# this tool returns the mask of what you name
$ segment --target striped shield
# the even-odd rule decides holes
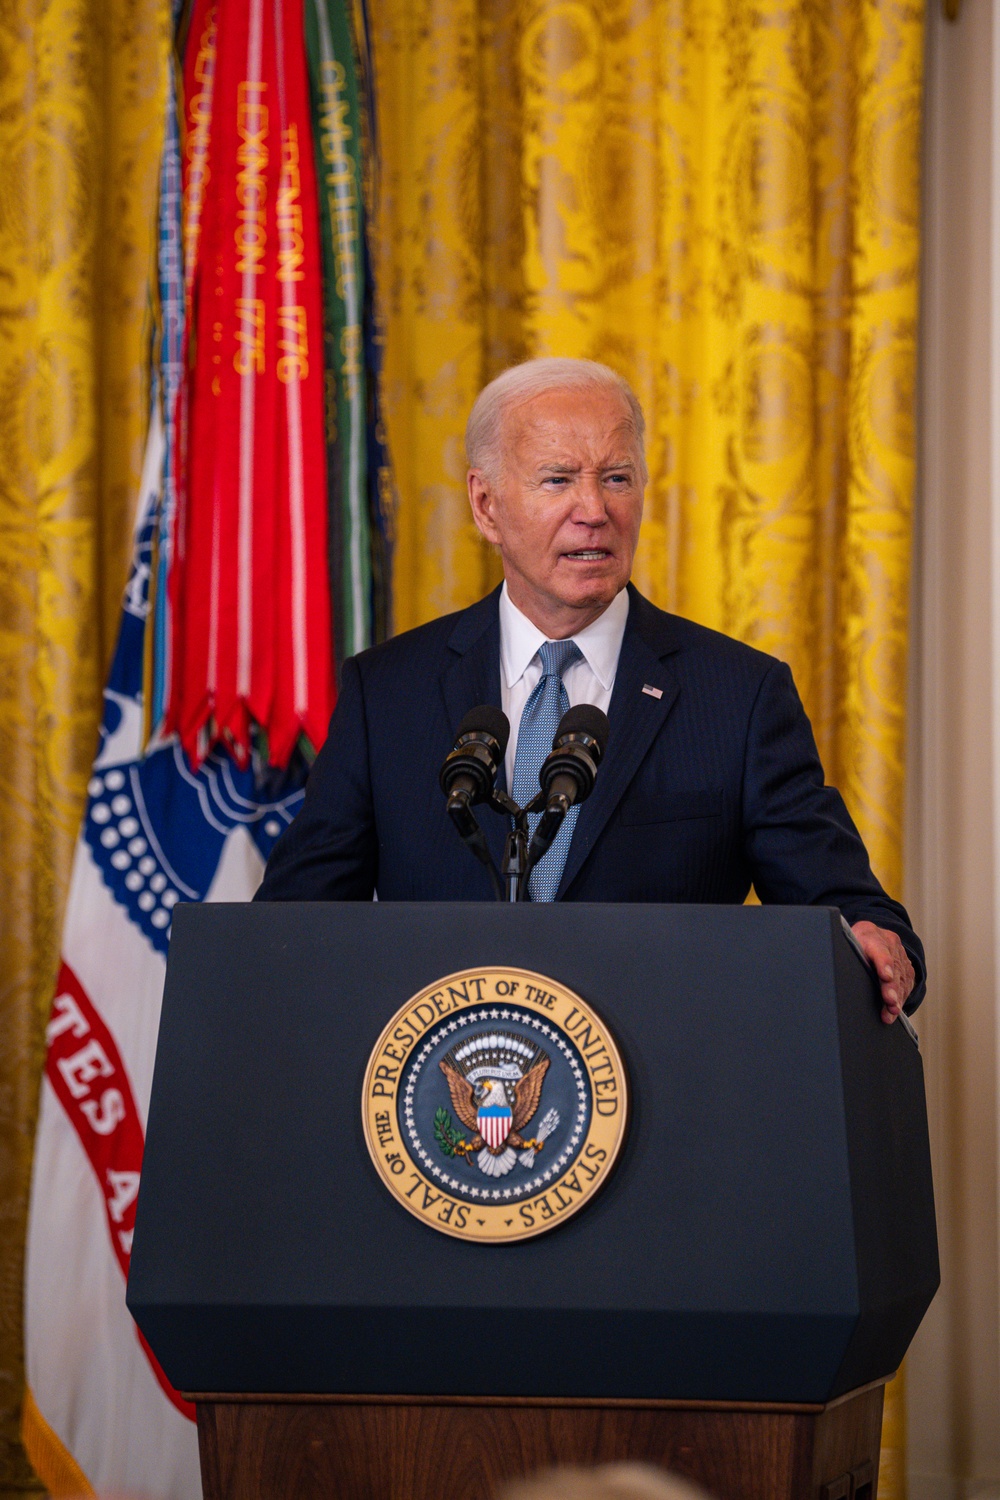
[[[477,1115],[477,1128],[487,1146],[494,1152],[499,1151],[510,1132],[512,1121],[512,1111],[507,1104],[484,1103],[479,1109]]]

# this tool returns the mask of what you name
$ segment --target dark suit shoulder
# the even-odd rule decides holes
[[[635,628],[651,647],[662,655],[678,653],[686,659],[685,664],[703,663],[717,670],[728,671],[736,678],[759,683],[779,662],[779,658],[748,645],[732,637],[679,615],[660,610],[636,590],[630,588],[632,611],[635,617]]]

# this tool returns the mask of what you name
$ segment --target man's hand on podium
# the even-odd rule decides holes
[[[880,984],[882,1000],[882,1019],[887,1025],[896,1020],[914,986],[915,976],[913,966],[899,937],[895,932],[881,928],[869,921],[861,921],[853,925],[852,930],[866,956],[872,964]]]

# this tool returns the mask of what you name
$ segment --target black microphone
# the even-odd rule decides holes
[[[439,778],[441,787],[448,799],[449,812],[456,806],[470,807],[491,798],[498,769],[503,759],[510,733],[509,721],[501,709],[487,704],[470,709],[458,727],[454,746],[444,761]]]
[[[472,809],[474,805],[492,799],[497,772],[505,754],[510,728],[506,715],[493,705],[480,705],[468,712],[459,725],[454,746],[444,761],[439,778],[440,784],[447,798],[447,811],[464,843],[488,871],[498,900],[503,900],[503,889],[486,840]]]
[[[545,809],[532,838],[528,853],[529,868],[535,865],[547,852],[570,808],[586,799],[593,790],[598,768],[605,752],[610,727],[607,716],[593,705],[581,704],[569,709],[560,722],[553,743],[553,749],[540,769],[539,778]]]
[[[610,727],[607,715],[591,704],[581,704],[569,709],[560,722],[553,743],[553,749],[540,769],[539,779],[548,810],[559,799],[565,798],[568,807],[587,799],[593,788],[597,771],[605,751]]]

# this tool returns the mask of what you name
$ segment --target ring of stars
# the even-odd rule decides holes
[[[410,1061],[405,1088],[401,1096],[401,1121],[414,1155],[430,1177],[456,1196],[471,1201],[517,1201],[543,1190],[568,1168],[581,1146],[589,1114],[588,1086],[578,1055],[557,1029],[536,1015],[509,1007],[490,1006],[475,1009],[437,1027]],[[418,1079],[428,1059],[444,1038],[470,1025],[492,1021],[511,1021],[537,1032],[564,1055],[573,1076],[577,1094],[577,1112],[568,1138],[559,1156],[544,1170],[524,1181],[500,1188],[472,1186],[452,1176],[425,1148],[417,1127],[413,1102]]]

